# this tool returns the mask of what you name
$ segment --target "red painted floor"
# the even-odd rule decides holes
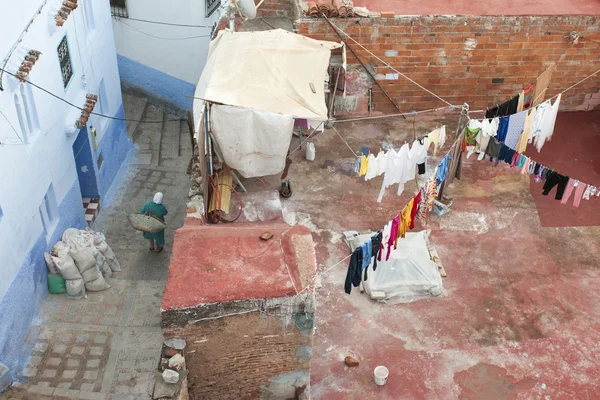
[[[540,153],[532,146],[528,147],[527,155],[539,162],[575,179],[596,186],[600,186],[600,112],[580,112],[578,113],[560,113],[557,119],[555,130],[552,140],[544,145]],[[587,201],[582,199],[578,208],[573,207],[574,193],[565,206],[554,199],[556,188],[547,196],[542,196],[542,183],[536,183],[531,179],[531,192],[536,204],[542,226],[548,227],[565,226],[600,226],[600,198],[595,197]]]
[[[366,7],[371,11],[379,12],[386,11],[391,11],[399,15],[507,15],[511,16],[524,15],[538,16],[543,15],[595,15],[600,14],[600,2],[596,0],[570,0],[560,1],[554,0],[508,1],[501,2],[497,1],[484,1],[474,2],[461,0],[457,1],[431,0],[427,1],[407,0],[353,0],[355,7]]]
[[[507,167],[494,167],[488,162],[466,161],[463,178],[450,186],[448,194],[454,198],[452,212],[442,217],[431,217],[428,226],[432,231],[431,238],[449,276],[443,280],[449,296],[407,304],[390,305],[377,303],[355,290],[348,296],[342,290],[348,264],[334,265],[349,253],[341,238],[341,232],[351,229],[378,229],[403,207],[414,188],[408,185],[402,197],[388,192],[382,204],[375,202],[382,178],[365,182],[345,173],[345,165],[352,162],[352,155],[342,141],[330,131],[314,136],[317,158],[312,162],[305,161],[301,152],[294,153],[290,177],[295,191],[291,199],[282,201],[285,220],[309,226],[316,244],[319,271],[333,269],[321,276],[317,297],[316,327],[312,354],[311,399],[345,399],[597,399],[600,385],[600,296],[600,234],[598,227],[543,227],[528,178]],[[335,126],[354,149],[366,144],[375,152],[383,141],[399,145],[413,138],[412,120],[395,122],[339,124]],[[373,369],[380,364],[391,370],[387,385],[379,387],[373,383]],[[420,117],[417,121],[417,136],[439,124],[440,119]],[[342,359],[352,354],[361,362],[358,368],[347,368]],[[449,120],[449,132],[453,131],[456,117]],[[572,123],[594,117],[583,115]],[[562,133],[556,132],[556,144]]]

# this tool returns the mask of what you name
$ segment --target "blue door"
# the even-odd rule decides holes
[[[73,145],[73,150],[82,197],[86,198],[99,198],[99,194],[95,168],[94,163],[92,150],[87,127],[84,127],[79,133]]]

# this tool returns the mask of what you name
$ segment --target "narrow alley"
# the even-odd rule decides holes
[[[134,400],[149,398],[152,389],[163,336],[160,327],[160,306],[168,269],[174,230],[183,223],[190,180],[186,172],[191,154],[188,124],[177,117],[149,104],[141,97],[123,94],[125,113],[128,119],[147,121],[164,121],[160,123],[128,123],[128,134],[139,148],[134,157],[121,187],[110,207],[102,211],[92,228],[105,234],[122,266],[122,272],[115,273],[109,282],[112,287],[106,291],[89,293],[87,299],[75,301],[61,295],[47,295],[39,317],[31,328],[28,338],[32,341],[33,353],[23,375],[27,383],[17,383],[8,391],[0,395],[1,400],[18,399],[43,400],[49,399]],[[142,234],[133,230],[126,218],[127,214],[135,212],[158,191],[164,192],[164,203],[168,209],[165,251],[158,253],[150,252]]]

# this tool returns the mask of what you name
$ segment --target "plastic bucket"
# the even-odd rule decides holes
[[[384,366],[377,366],[374,370],[374,376],[375,384],[380,386],[386,384],[389,373],[388,369]]]
[[[312,143],[308,143],[306,149],[306,159],[309,161],[314,161],[315,159],[316,152],[315,148],[314,143],[310,142]]]

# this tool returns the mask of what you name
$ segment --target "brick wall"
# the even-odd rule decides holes
[[[293,17],[292,6],[292,0],[264,0],[264,1],[257,10],[257,17]],[[259,4],[261,0],[255,0],[255,4]]]
[[[301,332],[289,319],[287,325],[279,317],[262,315],[255,313],[227,317],[217,320],[179,327],[163,329],[165,337],[178,336],[187,339],[186,360],[190,373],[188,377],[189,383],[190,398],[195,400],[206,399],[216,400],[223,399],[255,399],[259,398],[280,399],[297,399],[309,383],[310,371],[310,354],[312,343],[312,333]]]
[[[557,66],[547,95],[552,96],[597,70],[600,64],[600,23],[597,17],[472,17],[418,16],[413,17],[334,19],[335,24],[383,60],[412,79],[456,105],[467,102],[472,110],[486,108],[507,100],[535,79],[552,61],[557,61]],[[393,76],[393,72],[348,39],[349,44],[363,61],[375,67],[378,80],[403,111],[421,110],[443,106],[441,102],[401,77]],[[397,112],[390,102],[365,73],[352,54],[348,51],[349,78],[345,108],[352,114],[365,114],[367,109],[367,89],[373,86],[373,111],[384,113]],[[561,102],[561,111],[600,109],[600,74],[565,94]],[[341,41],[324,19],[303,18],[295,23],[299,33],[317,39]],[[574,30],[584,36],[577,45],[571,45],[564,37]]]

